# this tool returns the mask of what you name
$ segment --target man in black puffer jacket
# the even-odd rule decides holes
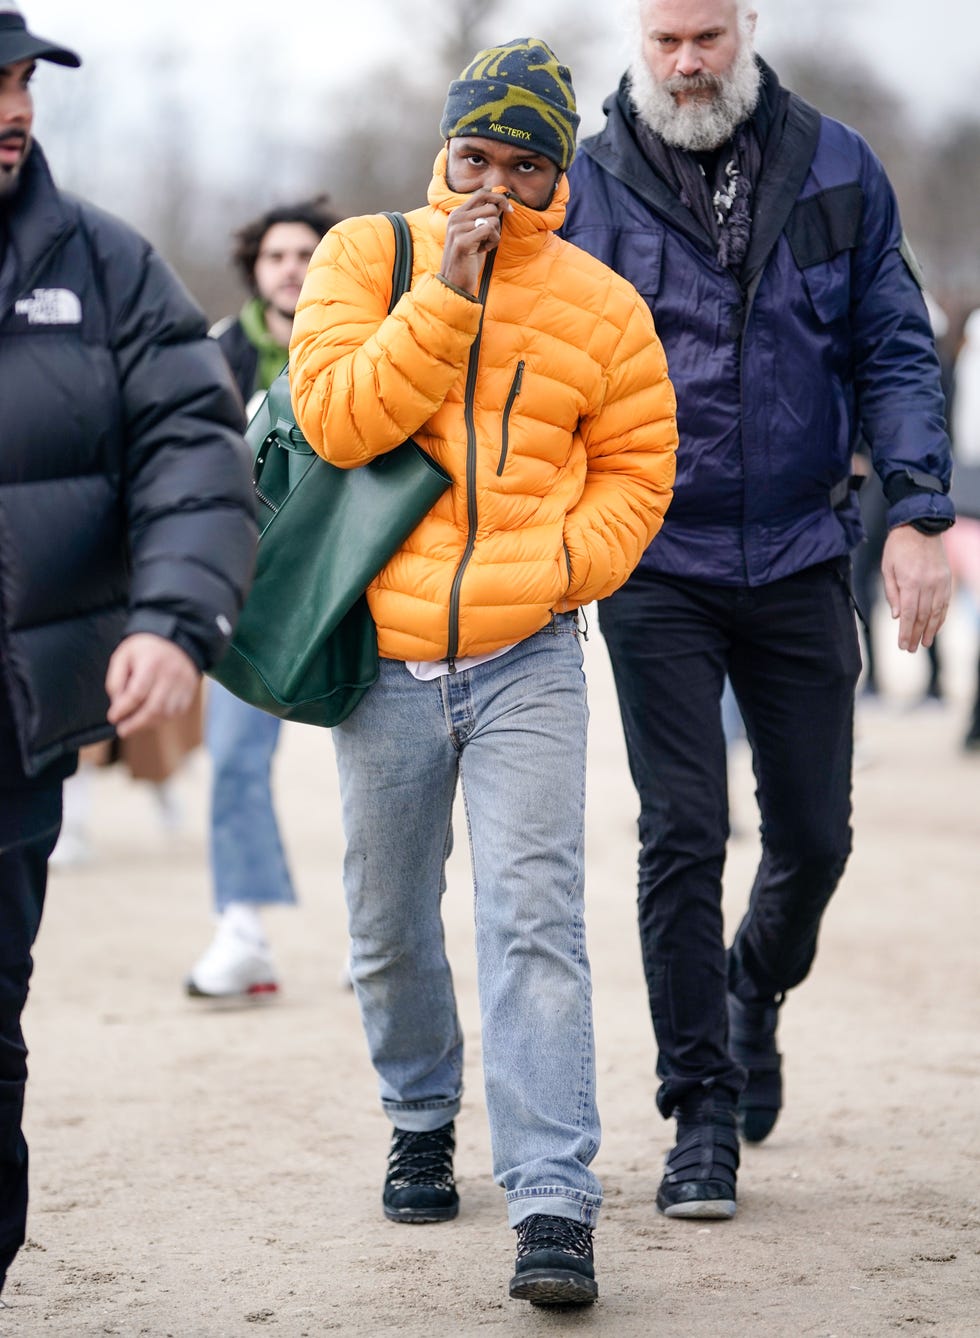
[[[20,1022],[31,970],[31,950],[41,916],[48,859],[61,823],[61,781],[74,770],[78,747],[113,734],[124,736],[187,708],[200,676],[227,646],[251,574],[256,535],[239,400],[218,346],[206,337],[205,320],[176,278],[144,240],[116,219],[59,193],[31,133],[33,113],[29,84],[37,58],[77,67],[77,55],[31,34],[15,5],[0,2],[0,757],[0,1283],[25,1236],[28,1151],[20,1128],[27,1064]]]

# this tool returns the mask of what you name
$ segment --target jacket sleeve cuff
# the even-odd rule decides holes
[[[132,612],[126,624],[125,637],[143,632],[159,636],[174,643],[190,657],[199,671],[204,672],[218,659],[218,647],[206,647],[196,638],[188,634],[173,615],[149,609],[138,609]]]
[[[480,305],[479,300],[474,294],[462,289],[451,282],[440,272],[436,276],[439,281],[453,292],[473,303]]]
[[[933,492],[922,492],[907,496],[889,508],[887,518],[888,529],[890,530],[904,524],[911,524],[920,520],[935,520],[952,524],[955,519],[955,510],[952,502],[947,495]]]

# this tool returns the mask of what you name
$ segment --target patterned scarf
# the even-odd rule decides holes
[[[712,153],[695,153],[669,146],[640,119],[628,101],[628,117],[645,158],[714,242],[719,263],[738,274],[747,254],[751,233],[753,198],[762,171],[764,147],[775,128],[781,130],[788,98],[771,69],[760,61],[763,74],[759,102],[753,115],[737,128],[731,140]]]
[[[635,122],[639,143],[647,159],[715,243],[719,264],[738,272],[745,258],[750,238],[752,198],[761,168],[762,153],[752,120],[743,123],[729,142],[713,153],[695,153],[669,146],[638,118]]]

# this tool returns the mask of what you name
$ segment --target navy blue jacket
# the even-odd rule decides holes
[[[750,249],[739,274],[720,266],[712,240],[652,168],[636,141],[626,84],[606,104],[606,129],[584,142],[569,172],[571,193],[563,235],[630,279],[651,307],[677,395],[679,437],[675,491],[663,528],[641,561],[649,569],[729,586],[765,584],[851,550],[862,534],[856,498],[847,489],[852,451],[863,433],[890,498],[889,526],[925,517],[952,518],[948,496],[950,465],[939,368],[924,301],[905,255],[897,204],[884,170],[860,136],[789,94],[785,114],[765,143],[762,172],[755,191]],[[774,74],[763,64],[769,94],[779,90]]]
[[[37,144],[24,167],[22,183],[0,216],[5,232],[0,281],[0,789],[42,773],[85,744],[110,735],[104,679],[110,654],[126,635],[153,632],[180,645],[203,670],[225,650],[251,577],[256,531],[247,449],[240,433],[241,407],[221,351],[206,335],[204,316],[172,272],[141,237],[115,218],[57,191]]]

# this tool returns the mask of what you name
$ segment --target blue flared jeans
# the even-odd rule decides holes
[[[273,804],[270,772],[280,733],[281,721],[237,698],[213,680],[209,683],[206,720],[206,742],[212,765],[210,856],[215,910],[220,914],[231,901],[255,904],[294,904],[296,897]]]
[[[601,1200],[601,1189],[589,1166],[599,1146],[590,977],[583,916],[585,759],[588,709],[575,615],[558,615],[546,628],[490,662],[430,681],[417,681],[400,661],[383,660],[379,680],[345,722],[333,730],[347,845],[344,870],[352,946],[351,971],[385,1112],[397,1128],[418,1131],[437,1129],[458,1114],[462,1091],[463,1045],[440,914],[457,782],[461,781],[472,861],[484,1071],[495,1180],[505,1189],[511,1226],[539,1211],[594,1225]]]

